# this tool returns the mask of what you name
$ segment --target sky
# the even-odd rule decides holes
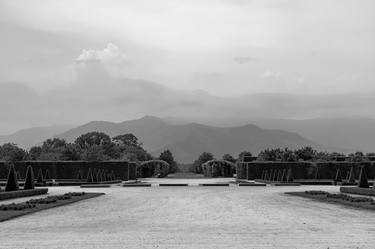
[[[352,0],[215,0],[163,0],[159,1],[145,0],[132,1],[120,0],[99,1],[93,0],[20,0],[16,1],[0,0],[0,108],[3,118],[0,128],[0,135],[25,127],[66,123],[78,124],[94,120],[121,121],[149,114],[160,116],[199,116],[232,117],[249,113],[253,115],[283,118],[304,118],[334,115],[352,115],[375,116],[374,105],[375,81],[375,2],[371,0],[356,1]]]

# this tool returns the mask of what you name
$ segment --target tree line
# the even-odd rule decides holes
[[[375,157],[375,153],[369,153],[365,154],[360,151],[346,155],[342,153],[334,152],[318,151],[309,146],[306,146],[299,149],[292,150],[287,148],[280,148],[266,149],[260,152],[256,157],[256,161],[279,161],[286,162],[309,161],[327,161],[334,160],[338,158],[344,158],[348,157],[349,161],[356,162],[360,162],[366,160],[367,157]],[[208,152],[203,152],[194,162],[192,166],[194,171],[201,174],[202,170],[201,165],[206,162],[215,159],[213,154]],[[222,156],[221,160],[225,160],[234,163],[242,160],[246,156],[253,157],[252,153],[247,151],[243,151],[236,158],[229,154],[226,154]]]
[[[74,161],[78,160],[93,161],[118,160],[126,160],[140,162],[155,159],[163,160],[170,164],[171,170],[175,172],[177,165],[170,150],[163,151],[158,158],[154,158],[151,154],[144,149],[142,144],[135,135],[129,133],[113,137],[112,138],[108,135],[102,132],[89,132],[78,137],[74,142],[70,143],[63,139],[59,138],[53,138],[45,140],[40,146],[33,146],[28,151],[23,149],[12,143],[7,143],[0,146],[0,160],[7,161],[41,160],[44,161]]]

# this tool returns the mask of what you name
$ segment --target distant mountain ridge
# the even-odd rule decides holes
[[[168,123],[161,119],[151,116],[146,116],[140,119],[118,123],[99,121],[94,121],[69,130],[57,136],[71,142],[75,140],[81,134],[92,131],[99,131],[104,132],[113,137],[114,136],[126,133],[132,133],[140,139],[146,149],[155,155],[166,149],[170,149],[178,161],[183,162],[192,162],[204,151],[213,153],[216,157],[220,157],[226,153],[236,155],[242,151],[246,150],[253,153],[257,153],[264,149],[279,147],[298,148],[306,145],[310,145],[314,147],[322,147],[315,143],[301,136],[296,133],[279,130],[267,130],[251,124],[243,126],[225,128],[210,126],[194,123],[176,125]]]
[[[0,135],[0,145],[4,144],[9,142],[14,143],[23,148],[27,149],[35,145],[39,144],[45,140],[70,129],[74,127],[74,125],[54,125],[56,126],[33,127],[34,128],[23,129],[9,135]]]

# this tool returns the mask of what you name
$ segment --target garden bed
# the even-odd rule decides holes
[[[349,206],[357,208],[373,210],[375,211],[375,202],[373,198],[365,197],[354,197],[349,195],[343,194],[333,194],[323,191],[317,191],[311,190],[313,191],[295,192],[286,192],[285,194],[308,198],[316,200],[323,202],[338,204]]]
[[[375,196],[375,188],[368,188],[350,187],[340,187],[340,192],[345,193],[361,195],[374,196]]]
[[[0,200],[4,200],[18,198],[32,196],[45,194],[48,192],[48,188],[37,188],[35,189],[21,190],[5,192],[0,192]]]
[[[0,205],[0,222],[1,222],[21,216],[37,212],[46,209],[52,208],[69,204],[86,199],[97,197],[105,193],[90,193],[80,192],[78,193],[69,193],[62,195],[50,196],[43,198],[36,199],[32,199],[26,202],[16,204],[12,203],[13,204]]]

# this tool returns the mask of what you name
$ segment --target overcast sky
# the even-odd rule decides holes
[[[65,123],[78,124],[92,120],[120,121],[148,114],[163,116],[194,116],[199,108],[199,115],[233,116],[252,111],[258,114],[268,110],[270,116],[290,118],[318,117],[324,115],[337,114],[374,116],[375,70],[375,1],[371,0],[292,0],[192,0],[188,1],[168,0],[154,1],[150,0],[124,1],[66,0],[62,1],[52,0],[0,0],[0,109],[4,120],[0,125],[0,134],[31,126]],[[301,104],[306,95],[310,95],[307,109],[295,108],[295,104]],[[328,100],[332,94],[332,102],[320,102],[322,93]],[[265,93],[273,94],[262,100],[257,99]],[[246,97],[257,93],[255,100],[250,101]],[[344,102],[350,98],[351,106]],[[218,112],[218,107],[228,113]]]

